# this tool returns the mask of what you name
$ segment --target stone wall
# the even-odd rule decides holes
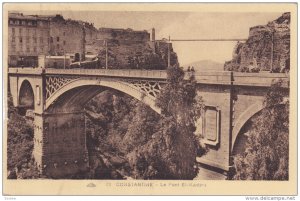
[[[117,67],[122,67],[122,68],[126,67],[128,62],[128,58],[135,57],[137,52],[149,52],[153,51],[154,53],[154,48],[151,48],[148,44],[150,40],[150,34],[146,31],[135,31],[131,29],[123,29],[105,28],[101,28],[95,32],[95,29],[86,29],[86,40],[85,49],[86,53],[100,56],[100,61],[103,67],[105,64],[105,43],[107,43],[108,49],[109,59],[108,63],[112,66]]]
[[[228,171],[230,165],[229,161],[230,153],[229,146],[230,148],[230,124],[231,114],[230,110],[231,94],[229,86],[224,86],[202,85],[198,85],[198,94],[203,97],[204,103],[205,105],[213,108],[217,108],[219,111],[219,124],[214,129],[219,132],[213,137],[217,140],[211,140],[207,139],[206,145],[209,150],[205,155],[197,159],[198,163],[199,162],[224,171]],[[203,136],[209,136],[214,135],[211,133],[205,133],[204,129],[200,135]],[[216,119],[206,119],[207,123],[211,123],[208,121],[216,121]],[[199,126],[203,129],[204,125],[200,126],[198,121],[197,127]]]
[[[290,69],[290,62],[289,64],[290,56],[290,13],[285,13],[277,19],[268,23],[267,25],[261,25],[250,28],[249,32],[249,36],[246,42],[242,43],[238,43],[236,47],[233,52],[233,57],[231,61],[225,62],[224,66],[224,70],[242,71],[249,66],[251,62],[255,65],[261,70],[272,70],[278,71],[285,68]]]
[[[163,41],[147,41],[147,42],[136,40],[127,39],[123,38],[121,41],[116,39],[103,39],[98,38],[97,40],[94,40],[94,42],[86,45],[86,52],[96,55],[98,55],[100,64],[101,67],[105,67],[106,50],[105,49],[105,42],[107,42],[108,50],[108,63],[109,67],[114,68],[129,68],[138,69],[142,68],[147,69],[166,69],[168,60],[168,47],[168,43]],[[170,44],[171,60],[171,65],[178,63],[177,56],[173,49],[172,44]]]
[[[138,43],[142,42],[146,42],[150,40],[150,33],[149,33],[146,31],[135,31],[131,29],[122,29],[104,28],[100,28],[98,31],[97,38],[101,40],[107,40],[111,39],[118,40],[120,44],[125,44],[129,45],[138,42]]]
[[[61,178],[62,175],[71,175],[81,170],[85,170],[88,165],[88,161],[86,144],[85,127],[85,120],[84,113],[72,113],[62,114],[58,113],[56,114],[51,114],[43,115],[43,117],[38,117],[34,120],[38,123],[38,119],[41,119],[39,123],[41,125],[41,129],[35,130],[35,137],[34,141],[35,145],[35,149],[34,153],[37,155],[40,154],[43,156],[40,164],[44,174],[56,178]],[[38,130],[43,130],[43,135],[42,133],[41,139],[38,139],[39,134]]]
[[[87,44],[93,42],[96,38],[97,40],[97,35],[98,31],[94,26],[93,24],[84,23],[84,26],[83,24],[85,31],[85,41]]]
[[[85,32],[83,27],[79,22],[72,20],[65,20],[62,16],[58,15],[50,20],[50,55],[62,55],[66,53],[79,53],[81,57],[84,55],[85,51]]]

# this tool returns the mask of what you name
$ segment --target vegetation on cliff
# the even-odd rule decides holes
[[[18,113],[17,109],[13,107],[12,98],[9,92],[8,97],[8,108],[7,131],[7,162],[8,178],[13,179],[19,178],[24,179],[28,179],[35,178],[39,177],[37,169],[32,159],[33,143],[33,126],[22,116]]]
[[[239,155],[234,158],[235,169],[236,173],[233,179],[240,180],[288,180],[289,176],[288,166],[289,162],[289,101],[284,101],[284,96],[280,88],[282,82],[279,82],[272,85],[265,98],[264,104],[266,108],[257,116],[251,129],[247,140],[245,152]]]
[[[197,175],[196,161],[197,151],[199,148],[199,142],[194,135],[196,119],[199,117],[202,105],[198,98],[196,91],[196,84],[192,77],[188,82],[184,80],[184,73],[182,69],[178,67],[173,67],[168,69],[167,83],[157,100],[157,106],[161,108],[162,117],[152,132],[148,132],[151,136],[145,144],[136,148],[131,155],[133,167],[137,167],[135,170],[135,176],[145,179],[192,179]],[[141,123],[137,121],[131,126],[136,127]],[[146,110],[141,110],[142,114],[147,115]]]
[[[100,175],[110,178],[130,177],[141,179],[192,179],[197,175],[196,162],[196,157],[199,147],[199,143],[194,135],[195,127],[195,121],[199,116],[202,105],[202,101],[197,98],[195,82],[193,78],[189,81],[183,81],[184,71],[178,67],[168,69],[168,82],[158,99],[157,104],[162,110],[162,117],[143,103],[129,97],[117,93],[105,92],[99,95],[90,102],[86,108],[89,120],[87,125],[88,145],[90,154],[99,161],[94,168],[94,175]],[[111,169],[107,172],[103,174],[103,168],[99,168],[99,164],[106,169]]]
[[[273,72],[288,71],[290,67],[290,13],[285,13],[277,19],[268,23],[267,25],[262,25],[251,27],[249,32],[249,36],[246,42],[238,42],[233,52],[233,57],[231,61],[225,62],[224,66],[224,70],[237,71],[246,71],[250,64],[255,67],[259,70],[272,70]]]
[[[137,42],[130,44],[119,44],[119,40],[110,40],[108,43],[108,49],[107,53],[108,57],[108,68],[121,69],[127,68],[132,69],[154,69],[152,70],[166,69],[168,62],[168,45],[170,45],[170,65],[174,65],[178,63],[177,56],[173,50],[172,45],[165,42],[141,42],[137,43]],[[99,59],[101,63],[100,66],[105,68],[106,57],[106,53],[105,46],[96,43],[95,46],[99,49],[98,54]]]

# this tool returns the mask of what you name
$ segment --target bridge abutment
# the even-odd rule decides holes
[[[45,113],[41,115],[37,114],[35,115],[34,134],[34,147],[33,156],[42,174],[54,178],[62,178],[73,175],[81,171],[85,171],[88,167],[88,154],[86,145],[85,124],[85,116],[83,112],[79,111],[80,112],[56,113]]]

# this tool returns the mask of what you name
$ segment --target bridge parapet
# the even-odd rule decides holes
[[[166,71],[164,70],[146,70],[122,69],[46,69],[45,73],[48,74],[70,75],[76,75],[97,76],[101,76],[118,77],[122,77],[141,78],[147,78],[162,79],[166,79],[167,75]]]
[[[43,70],[42,68],[21,68],[11,67],[9,68],[8,69],[8,74],[35,74],[37,75],[42,74]]]
[[[243,86],[257,86],[266,87],[270,86],[273,80],[283,80],[283,87],[288,87],[289,81],[289,75],[284,73],[269,73],[265,72],[255,73],[248,73],[225,71],[199,71],[195,72],[187,72],[184,79],[189,79],[191,75],[194,75],[197,83],[202,84],[234,85]],[[48,75],[89,76],[119,77],[127,78],[152,79],[158,79],[165,80],[167,77],[167,72],[164,70],[146,70],[124,69],[54,69],[48,68],[44,69],[44,73]],[[9,68],[8,74],[31,74],[38,75],[43,73],[43,69],[39,68]]]
[[[210,71],[205,72],[205,71],[202,72],[198,71],[200,72],[195,72],[194,75],[197,82],[197,83],[210,84],[222,84],[229,85],[231,82],[231,72],[227,71],[222,71],[218,72]],[[192,72],[188,72],[185,74],[189,75],[192,75]]]
[[[289,74],[281,73],[263,73],[265,72],[259,73],[246,73],[234,72],[233,75],[234,85],[253,86],[259,86],[266,87],[271,85],[272,83],[273,82],[277,80],[282,80],[283,82],[282,88],[283,87],[288,88],[289,86]]]

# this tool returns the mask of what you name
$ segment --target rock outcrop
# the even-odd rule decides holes
[[[277,19],[268,23],[267,25],[262,25],[251,27],[249,32],[249,36],[246,42],[242,43],[238,42],[233,52],[233,57],[231,61],[225,62],[224,66],[224,70],[235,71],[246,71],[245,69],[249,68],[250,65],[253,65],[260,70],[267,71],[271,70],[274,72],[278,72],[290,68],[290,13],[285,13]]]
[[[108,64],[109,68],[122,69],[126,68],[135,69],[166,69],[168,61],[168,41],[146,41],[130,40],[126,40],[126,44],[125,42],[118,39],[108,39],[106,40],[96,40],[87,45],[87,51],[98,56],[100,62],[100,66],[103,68],[106,64],[106,54],[105,41],[107,41],[107,46]],[[178,63],[177,56],[175,52],[173,51],[172,44],[170,44],[170,51],[171,65],[174,65]]]

